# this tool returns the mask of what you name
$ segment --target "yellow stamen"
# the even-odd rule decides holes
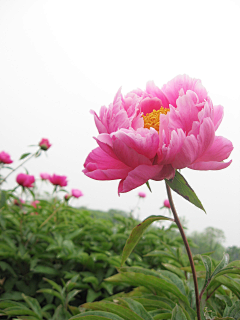
[[[147,115],[142,115],[142,116],[144,120],[144,128],[146,128],[150,129],[150,127],[154,128],[155,130],[159,132],[160,118],[160,114],[164,114],[166,115],[169,110],[170,112],[170,109],[161,107],[159,110],[155,110],[155,109],[150,113],[145,114]]]

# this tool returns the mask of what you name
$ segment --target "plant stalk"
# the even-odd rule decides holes
[[[201,320],[200,309],[200,301],[199,296],[198,285],[195,267],[194,264],[191,252],[187,239],[180,221],[175,208],[173,201],[170,187],[166,184],[166,186],[168,197],[172,212],[173,212],[175,222],[180,232],[186,249],[190,263],[191,268],[193,276],[194,285],[195,289],[196,304],[197,314],[197,319],[200,320]]]

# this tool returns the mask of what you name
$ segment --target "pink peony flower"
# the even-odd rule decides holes
[[[218,170],[228,167],[232,161],[223,162],[230,154],[233,149],[232,143],[224,137],[216,136],[215,133],[223,118],[223,106],[214,106],[200,80],[193,79],[186,75],[182,75],[174,78],[160,89],[152,82],[147,83],[146,91],[138,90],[132,91],[124,97],[118,91],[112,104],[107,109],[104,105],[100,110],[100,116],[92,111],[99,134],[95,139],[99,146],[89,154],[84,164],[85,169],[82,171],[88,176],[97,180],[111,180],[120,179],[118,193],[124,193],[142,185],[150,179],[154,180],[173,179],[175,175],[175,170],[187,167],[196,170]]]
[[[164,207],[169,208],[171,208],[170,204],[168,199],[164,200],[164,204],[163,202]]]
[[[10,164],[14,161],[12,161],[9,154],[3,151],[1,152],[0,153],[0,163],[9,164]]]
[[[54,174],[53,175],[49,177],[49,181],[54,185],[58,185],[62,187],[67,186],[67,178],[66,176],[62,176]]]
[[[40,173],[40,176],[42,180],[49,180],[50,176],[48,173]]]
[[[139,192],[138,195],[140,198],[145,198],[146,196],[147,195],[143,192]]]
[[[82,191],[81,191],[77,189],[72,189],[71,194],[73,197],[78,198],[82,196],[83,196],[83,195]]]
[[[49,149],[51,146],[51,144],[50,144],[48,139],[43,138],[39,143],[40,148],[45,151]]]
[[[41,202],[37,200],[33,201],[32,200],[31,205],[36,209],[37,208],[37,204],[38,204]]]
[[[17,175],[16,180],[18,184],[24,187],[25,187],[29,188],[34,187],[33,184],[35,181],[35,180],[34,176],[22,173],[21,173]]]

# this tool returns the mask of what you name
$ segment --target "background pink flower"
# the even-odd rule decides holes
[[[53,175],[49,177],[49,181],[54,185],[58,185],[62,187],[67,186],[67,178],[66,176],[62,176],[54,174]]]
[[[1,152],[0,153],[0,163],[9,164],[10,164],[14,161],[12,161],[9,154],[3,151]]]
[[[170,204],[168,199],[164,200],[164,204],[163,202],[164,207],[169,208],[171,208]]]
[[[46,173],[40,173],[40,176],[42,180],[49,180],[50,176],[50,174]]]
[[[33,201],[32,200],[31,205],[35,208],[37,208],[37,204],[38,204],[41,202],[37,200]]]
[[[139,192],[138,195],[140,198],[145,198],[146,196],[147,195],[143,192]]]
[[[97,180],[111,180],[120,179],[118,190],[119,193],[127,192],[145,183],[150,179],[154,180],[173,179],[175,175],[175,170],[187,167],[196,170],[218,170],[228,167],[232,161],[223,162],[230,154],[233,148],[232,143],[224,137],[216,136],[215,133],[223,117],[223,106],[214,106],[200,80],[191,78],[185,74],[174,78],[160,89],[152,82],[148,82],[145,91],[139,89],[131,92],[124,97],[118,92],[113,102],[108,108],[102,106],[99,116],[93,112],[96,125],[100,134],[95,139],[99,146],[89,154],[84,164],[85,169],[82,171],[88,176]]]
[[[45,151],[49,149],[51,146],[51,144],[50,144],[48,139],[42,138],[42,139],[39,143],[40,148]]]
[[[32,184],[36,181],[35,180],[34,176],[22,173],[21,173],[17,175],[16,180],[18,184],[24,187],[30,188],[35,186]]]
[[[81,192],[79,189],[72,189],[71,191],[71,195],[76,198],[78,198],[82,196],[83,196],[82,190]]]

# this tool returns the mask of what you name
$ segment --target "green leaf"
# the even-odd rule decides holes
[[[99,317],[95,319],[103,320],[101,319],[121,320],[123,320],[125,319],[115,314],[107,312],[101,311],[90,311],[79,314],[69,319],[70,320],[83,320],[84,318],[85,317],[90,320],[95,318],[86,317],[89,316],[97,316]]]
[[[172,317],[171,320],[187,320],[186,316],[185,315],[180,306],[176,305],[177,306],[173,309],[172,313]]]
[[[149,182],[148,180],[146,183],[146,184],[150,192],[152,192]]]
[[[216,275],[223,269],[228,265],[229,259],[229,255],[225,253],[223,257],[223,258],[214,271],[212,275],[212,278]]]
[[[88,289],[86,301],[90,303],[94,301],[96,299],[101,295],[101,292],[96,292],[90,288],[91,289]]]
[[[202,255],[201,258],[206,270],[206,274],[205,281],[203,287],[204,289],[205,287],[210,280],[211,278],[211,276],[212,262],[210,257]]]
[[[36,273],[40,273],[54,275],[59,275],[59,273],[56,269],[49,267],[45,266],[41,266],[39,265],[35,267],[32,271]]]
[[[149,308],[150,307],[156,309],[161,309],[172,310],[171,306],[165,302],[160,300],[156,300],[145,298],[136,298],[132,297],[134,300],[142,304],[145,308]]]
[[[41,308],[37,300],[33,298],[27,296],[23,294],[22,295],[24,299],[32,310],[33,310],[40,320],[41,318],[42,320],[42,315]]]
[[[235,319],[233,320],[238,320],[240,317],[240,301],[236,301],[233,305],[233,306],[227,309],[227,312],[224,311],[224,316],[232,317]]]
[[[106,312],[101,313],[100,311],[98,312],[87,312],[77,316],[70,318],[69,320],[102,320],[110,320],[108,319],[117,320],[124,320],[124,318],[119,318],[121,317],[116,318],[116,316],[110,313],[104,313]],[[109,316],[103,316],[103,314],[109,314]]]
[[[142,223],[138,224],[132,231],[124,247],[122,255],[121,264],[122,265],[123,265],[135,247],[139,241],[145,230],[155,221],[164,220],[168,220],[173,221],[171,220],[173,219],[162,216],[149,216],[149,217],[145,219]]]
[[[167,269],[174,273],[183,279],[185,279],[184,273],[183,273],[181,269],[168,263],[162,263],[163,266]]]
[[[131,310],[123,306],[118,305],[114,303],[106,301],[100,301],[102,302],[86,303],[82,305],[83,308],[96,310],[105,311],[116,314],[121,317],[125,320],[143,320],[142,318]]]
[[[19,160],[21,160],[25,158],[31,154],[32,153],[25,153],[23,154],[22,154]]]
[[[122,300],[126,301],[130,309],[140,316],[142,319],[147,320],[153,320],[153,319],[150,314],[146,311],[142,304],[129,298],[120,298],[120,300]]]
[[[58,298],[62,301],[63,301],[63,298],[61,294],[54,290],[49,288],[44,288],[37,291],[37,292],[49,294],[54,296]]]
[[[157,276],[146,275],[141,273],[125,272],[127,273],[121,272],[123,273],[117,274],[109,278],[105,279],[105,281],[121,283],[126,283],[135,286],[143,286],[149,289],[154,293],[160,291],[164,293],[170,293],[177,297],[181,300],[187,305],[189,305],[189,302],[187,298],[179,289],[176,285],[165,280],[155,277]]]
[[[171,313],[161,313],[163,314],[159,314],[153,317],[154,320],[158,320],[162,319],[166,320],[167,319],[171,319],[172,315]]]
[[[0,191],[0,209],[5,205],[7,197],[6,196],[6,192],[4,191]]]
[[[62,293],[62,287],[52,280],[45,278],[42,279],[48,282],[48,283],[60,293]]]
[[[173,190],[187,200],[199,208],[206,212],[202,204],[198,198],[194,191],[190,186],[183,176],[176,170],[174,179],[172,181],[170,180],[165,179],[166,184]]]

